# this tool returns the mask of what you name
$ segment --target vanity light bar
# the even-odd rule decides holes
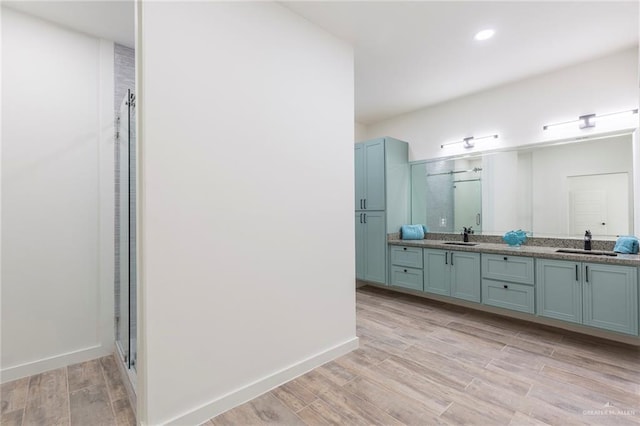
[[[463,143],[465,148],[471,148],[475,146],[475,142],[479,140],[491,138],[496,139],[500,136],[497,134],[493,134],[488,136],[476,137],[472,136],[464,138],[462,140],[441,144],[441,148],[444,148],[446,146],[456,144]]]
[[[603,114],[588,114],[580,116],[577,120],[573,120],[562,122],[545,125],[543,126],[543,130],[546,130],[551,127],[569,124],[578,123],[580,129],[595,127],[596,123],[595,119],[605,117],[616,115],[629,114],[638,114],[638,109],[632,109],[628,110]]]

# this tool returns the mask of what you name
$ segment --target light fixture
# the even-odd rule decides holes
[[[462,143],[464,147],[465,148],[469,149],[474,147],[476,142],[477,141],[490,138],[496,139],[498,138],[498,134],[487,135],[489,136],[476,137],[472,136],[463,138],[462,140],[441,144],[441,148],[444,148],[445,146]]]
[[[471,137],[467,137],[463,139],[463,146],[466,148],[473,148],[475,145],[474,137],[472,135]]]
[[[570,124],[578,123],[578,128],[583,129],[592,128],[596,126],[596,118],[600,118],[612,116],[617,115],[638,114],[638,109],[631,109],[617,112],[602,114],[598,114],[592,113],[579,116],[577,120],[573,120],[562,122],[545,125],[543,126],[543,130],[546,130],[552,127]]]
[[[579,117],[579,128],[582,129],[586,128],[595,127],[596,123],[595,122],[596,115],[594,114],[586,114],[588,115],[583,115]]]
[[[485,29],[475,34],[474,39],[478,41],[482,41],[487,40],[493,37],[495,33],[495,30],[491,29]]]

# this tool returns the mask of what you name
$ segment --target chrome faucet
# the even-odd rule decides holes
[[[584,250],[590,250],[592,249],[591,246],[592,235],[590,230],[586,230],[585,232],[584,241]]]
[[[464,242],[469,242],[469,234],[473,234],[474,232],[472,229],[471,225],[470,227],[463,227],[463,234],[462,232]]]

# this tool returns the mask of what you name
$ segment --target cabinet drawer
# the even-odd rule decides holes
[[[483,278],[507,281],[524,284],[534,285],[534,259],[529,257],[488,254],[482,254],[482,270]]]
[[[405,266],[413,268],[423,268],[423,263],[422,248],[411,247],[397,246],[391,246],[391,265]]]
[[[401,287],[423,291],[423,271],[420,269],[400,267],[395,265],[391,267],[391,285]]]
[[[506,282],[495,281],[487,279],[482,279],[482,303],[488,305],[514,310],[529,313],[534,313],[534,286],[517,284]]]

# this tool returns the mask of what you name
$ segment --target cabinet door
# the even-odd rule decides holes
[[[385,151],[384,138],[364,143],[365,181],[365,210],[385,210]]]
[[[580,263],[565,261],[547,260],[541,259],[536,261],[536,270],[537,279],[536,283],[537,303],[536,311],[538,315],[577,323],[582,323],[582,284]]]
[[[433,249],[423,249],[423,256],[424,280],[424,291],[437,294],[449,296],[450,294],[450,274],[449,255],[448,251]]]
[[[356,260],[356,279],[364,280],[365,243],[364,232],[364,226],[363,217],[364,213],[355,212],[355,240],[356,248],[355,246]]]
[[[583,266],[584,277],[583,281],[584,297],[584,324],[622,333],[638,335],[637,269],[632,267],[586,263]]]
[[[449,258],[451,269],[451,296],[475,302],[480,302],[481,279],[480,276],[480,254],[476,253],[451,251]]]
[[[365,207],[363,205],[365,197],[365,167],[364,148],[364,144],[356,144],[354,156],[355,160],[355,210],[361,210]]]
[[[386,284],[386,252],[387,244],[385,214],[382,212],[363,212],[365,244],[364,255],[364,280],[384,284]]]

